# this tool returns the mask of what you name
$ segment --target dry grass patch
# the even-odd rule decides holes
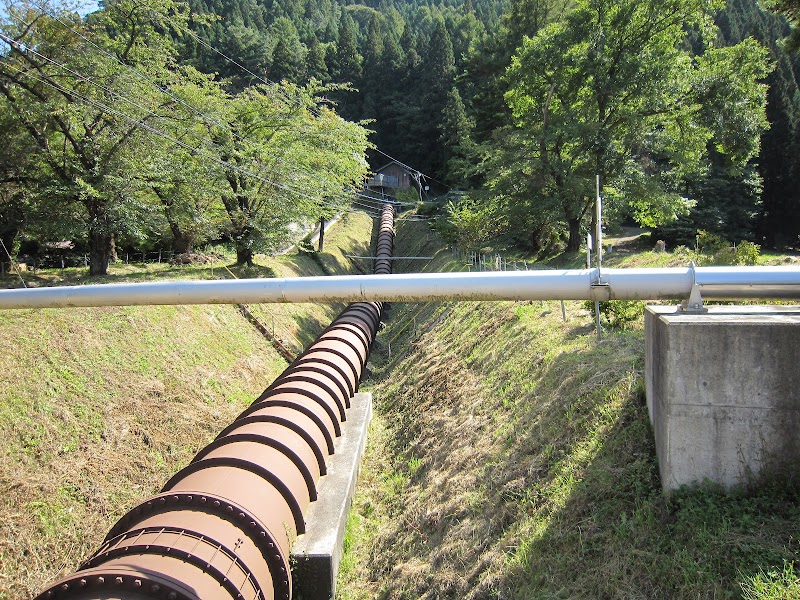
[[[4,578],[0,579],[0,598],[27,598],[59,574],[71,571],[99,544],[112,523],[136,502],[153,493],[275,378],[285,364],[269,345],[232,307],[146,307],[27,311],[11,311],[0,314],[0,336],[7,343],[0,359],[0,516],[0,554]]]

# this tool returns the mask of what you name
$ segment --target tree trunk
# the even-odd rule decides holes
[[[111,254],[112,242],[112,236],[105,231],[90,231],[89,275],[106,275]]]
[[[581,219],[578,217],[572,217],[567,219],[569,236],[566,250],[570,252],[577,252],[580,250],[581,238]]]
[[[180,234],[178,235],[174,235],[173,244],[173,249],[176,254],[189,254],[193,252],[193,237],[186,235]]]
[[[253,253],[251,248],[237,245],[236,251],[237,255],[237,259],[236,264],[241,265],[253,266]]]
[[[153,186],[153,191],[161,201],[164,208],[164,213],[173,236],[173,243],[172,248],[175,254],[189,254],[193,252],[193,246],[194,236],[182,230],[175,214],[174,205],[174,201],[171,197],[160,190],[157,186]]]
[[[89,275],[106,275],[110,258],[114,249],[114,242],[112,230],[109,221],[109,217],[103,204],[96,204],[88,206],[90,218],[88,226],[89,248]]]

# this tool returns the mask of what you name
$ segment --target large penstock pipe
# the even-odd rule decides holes
[[[334,452],[334,440],[340,433],[353,394],[357,391],[380,321],[381,303],[363,302],[348,306],[315,341],[248,408],[166,484],[160,493],[136,506],[114,525],[99,550],[74,574],[57,581],[37,596],[37,600],[52,599],[85,600],[287,600],[291,598],[290,552],[293,539],[305,531],[304,516],[310,503],[316,499],[318,479],[326,473],[326,458]],[[375,269],[390,273],[393,238],[393,208],[389,206],[382,212]]]

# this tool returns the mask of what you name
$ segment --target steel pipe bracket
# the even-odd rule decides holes
[[[700,314],[707,313],[708,309],[704,307],[701,292],[701,288],[697,280],[696,264],[694,261],[690,261],[689,268],[692,279],[692,284],[689,297],[678,306],[678,311],[690,314]]]

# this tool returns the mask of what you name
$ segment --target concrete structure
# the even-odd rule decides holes
[[[645,317],[646,349],[645,363],[648,411],[653,425],[663,490],[667,491],[708,479],[729,488],[754,483],[758,477],[796,471],[800,465],[800,306],[713,306],[703,313],[682,313],[673,306],[648,306]]]
[[[334,598],[337,573],[342,554],[345,528],[366,442],[368,426],[372,415],[372,398],[370,393],[357,393],[351,400],[351,407],[348,411],[348,420],[342,425],[342,435],[337,439],[335,452],[329,459],[327,474],[319,480],[318,501],[312,503],[306,516],[306,533],[298,537],[292,549],[293,600],[328,600]]]

